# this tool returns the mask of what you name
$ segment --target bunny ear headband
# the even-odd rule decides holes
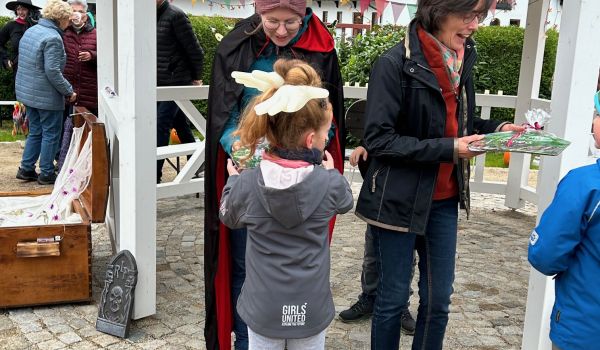
[[[269,114],[271,117],[281,112],[293,113],[303,108],[310,99],[325,98],[329,96],[328,90],[312,86],[298,85],[284,85],[284,80],[280,75],[275,72],[267,72],[255,70],[250,73],[235,71],[231,74],[235,81],[247,87],[255,88],[261,91],[265,91],[271,88],[277,89],[273,96],[257,105],[254,108],[257,115]]]

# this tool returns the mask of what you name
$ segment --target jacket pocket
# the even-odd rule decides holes
[[[374,171],[370,176],[370,189],[371,193],[375,193],[377,191],[378,187],[378,178],[380,178],[379,181],[380,185],[379,183],[380,188],[386,187],[385,186],[385,182],[387,178],[387,174],[389,173],[389,166],[381,166],[374,170]]]

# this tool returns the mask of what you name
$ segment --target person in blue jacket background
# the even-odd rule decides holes
[[[555,301],[551,316],[550,338],[555,350],[596,349],[600,343],[600,158],[596,163],[571,170],[559,183],[553,201],[543,214],[539,224],[531,234],[528,255],[529,261],[533,267],[542,273],[549,276],[555,275]],[[596,147],[600,149],[600,118],[597,114],[592,125]]]

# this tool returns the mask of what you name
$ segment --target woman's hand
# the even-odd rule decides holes
[[[502,132],[508,131],[521,132],[525,130],[525,127],[523,126],[510,123],[505,123],[500,129],[501,133]]]
[[[458,157],[462,159],[470,159],[480,154],[485,152],[474,152],[469,150],[468,147],[469,143],[483,139],[485,135],[479,135],[475,135],[465,136],[458,139]]]
[[[90,52],[86,51],[79,51],[78,55],[78,59],[83,62],[90,61],[92,58],[92,56]]]
[[[239,173],[236,167],[231,159],[228,159],[227,162],[227,169],[229,176],[238,175],[239,175]]]
[[[334,162],[333,158],[329,152],[325,150],[324,152],[325,156],[323,161],[322,164],[324,168],[328,170],[333,169],[334,169]]]
[[[357,165],[361,158],[362,156],[363,162],[367,160],[368,153],[364,147],[360,146],[358,146],[351,154],[349,158],[350,165],[354,166],[358,166]]]
[[[234,152],[240,149],[241,147],[241,141],[239,140],[237,140],[233,142],[232,147],[232,152]]]

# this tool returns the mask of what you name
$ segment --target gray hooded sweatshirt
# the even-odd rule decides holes
[[[266,337],[284,339],[306,338],[317,334],[327,328],[334,316],[334,306],[329,283],[330,267],[330,257],[328,235],[330,221],[334,215],[348,212],[353,206],[353,198],[348,182],[337,170],[328,170],[316,165],[313,170],[299,182],[283,189],[267,187],[260,167],[243,171],[239,176],[230,176],[223,192],[220,209],[220,217],[223,223],[231,228],[247,228],[248,234],[246,250],[246,277],[237,305],[239,315],[253,331]]]

